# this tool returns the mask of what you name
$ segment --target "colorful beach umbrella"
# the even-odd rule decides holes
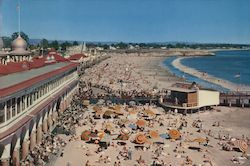
[[[136,135],[135,142],[138,144],[144,144],[147,140],[146,136],[144,134],[140,133]]]
[[[170,137],[168,134],[164,133],[162,134],[159,135],[159,136],[164,139],[169,139]]]
[[[157,131],[151,130],[149,133],[150,137],[153,138],[159,138],[159,135]]]
[[[129,124],[129,126],[128,127],[134,130],[138,129],[136,128],[138,127],[134,124]]]
[[[141,119],[139,120],[137,120],[136,124],[138,125],[136,126],[143,127],[146,125],[146,121]]]
[[[99,131],[98,134],[98,136],[101,140],[105,135],[106,133],[103,131]]]
[[[126,128],[122,128],[121,130],[121,134],[130,134],[130,131]]]
[[[248,148],[248,144],[243,140],[238,140],[234,141],[234,144],[236,148],[237,148],[241,151],[245,153],[246,151],[247,153]]]
[[[171,129],[173,130],[169,130],[169,135],[171,139],[179,139],[181,135],[179,131],[175,129]]]
[[[81,136],[81,140],[87,141],[91,138],[90,137],[91,132],[87,130],[86,130],[82,132]]]

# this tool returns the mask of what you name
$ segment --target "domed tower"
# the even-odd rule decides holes
[[[8,58],[8,62],[15,62],[26,61],[24,60],[30,61],[31,59],[31,52],[27,51],[27,42],[22,38],[20,34],[21,30],[20,30],[21,25],[20,18],[21,14],[20,13],[20,2],[19,0],[18,9],[18,26],[19,34],[17,38],[12,42],[12,51],[10,52],[10,56]]]
[[[11,58],[10,56],[10,61],[15,62],[17,62],[27,60],[31,60],[30,54],[32,54],[28,51],[27,50],[27,43],[19,34],[18,36],[12,43],[12,51],[10,52]]]
[[[27,43],[20,35],[12,42],[12,46],[13,50],[26,50],[27,48]]]

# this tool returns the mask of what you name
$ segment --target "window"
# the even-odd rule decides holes
[[[20,113],[21,109],[21,104],[20,103],[21,99],[19,97],[17,100],[17,114]]]
[[[22,105],[21,109],[22,111],[25,110],[25,96],[22,96]]]
[[[5,120],[5,109],[4,111],[5,107],[5,103],[0,103],[0,124],[4,122]]]
[[[17,99],[13,98],[11,103],[12,109],[12,116],[13,118],[16,114],[16,100]]]
[[[8,100],[7,103],[7,119],[8,121],[11,117],[11,108],[10,110],[11,104],[11,100]]]

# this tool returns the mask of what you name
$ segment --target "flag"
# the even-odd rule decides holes
[[[237,78],[240,78],[241,77],[240,73],[237,74],[233,77]]]

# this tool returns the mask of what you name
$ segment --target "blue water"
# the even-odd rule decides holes
[[[214,54],[216,54],[215,56],[197,57],[183,59],[181,62],[185,65],[196,69],[200,71],[208,73],[210,75],[224,79],[235,83],[240,84],[250,85],[250,51],[248,50],[246,51],[219,51]],[[164,64],[171,72],[180,77],[185,76],[186,80],[191,82],[195,81],[204,86],[204,87],[216,89],[222,91],[227,91],[227,89],[223,88],[220,86],[206,82],[196,77],[190,76],[192,75],[185,74],[172,66],[171,63],[176,57],[172,57],[168,59],[167,59],[163,62]],[[238,79],[234,76],[240,73],[240,77]]]

